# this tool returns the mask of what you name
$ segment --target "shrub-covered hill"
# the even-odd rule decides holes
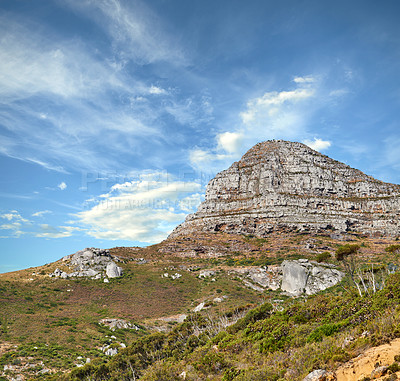
[[[148,379],[161,380],[186,375],[186,379],[232,379],[235,375],[240,378],[272,379],[277,375],[293,379],[322,364],[301,360],[301,351],[310,347],[318,353],[323,353],[319,346],[323,344],[330,349],[332,339],[338,340],[337,349],[348,335],[356,338],[365,331],[369,331],[356,347],[352,348],[357,339],[330,358],[327,365],[334,366],[331,359],[344,360],[373,344],[373,329],[363,329],[350,319],[359,315],[365,319],[392,316],[397,302],[396,296],[369,312],[370,302],[375,308],[377,295],[367,295],[357,276],[364,275],[367,286],[374,280],[378,290],[389,264],[396,263],[399,245],[394,239],[347,235],[342,237],[291,233],[271,235],[266,238],[215,233],[174,239],[146,248],[110,248],[111,255],[120,258],[124,274],[105,283],[102,279],[49,277],[57,267],[64,270],[65,262],[59,261],[36,268],[0,275],[0,376],[8,380],[21,376],[26,380],[58,380],[63,376],[74,379]],[[345,268],[344,260],[358,272],[353,273],[362,295],[348,277],[339,285],[313,297],[293,299],[277,290],[255,287],[251,271],[273,269],[285,260],[300,258]],[[106,318],[117,318],[130,323],[140,329],[118,328],[114,331],[100,322]],[[341,246],[340,261],[336,261],[335,254]],[[109,352],[119,351],[119,355],[110,358]],[[263,370],[267,376],[250,374]],[[192,310],[200,306],[202,311],[198,314]],[[297,355],[301,364],[295,365]],[[186,314],[188,319],[180,325]],[[345,309],[354,304],[353,310]],[[287,372],[293,368],[296,373]]]
[[[101,359],[76,370],[64,376],[65,380],[174,380],[301,380],[314,369],[321,369],[333,370],[343,363],[365,351],[369,347],[385,343],[400,336],[400,274],[396,273],[387,278],[383,289],[370,296],[359,297],[356,293],[328,292],[310,297],[306,300],[295,300],[282,310],[276,309],[271,303],[264,303],[249,311],[232,325],[224,328],[224,322],[229,316],[209,317],[198,314],[192,315],[168,333],[157,333],[137,339],[134,343],[107,362]],[[391,370],[398,370],[398,365],[392,364]]]

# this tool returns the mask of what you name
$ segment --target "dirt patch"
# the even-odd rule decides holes
[[[394,339],[391,343],[372,348],[338,368],[335,373],[336,375],[337,381],[358,381],[366,377],[370,377],[373,370],[378,362],[380,366],[390,366],[394,361],[394,356],[400,354],[400,339]],[[386,377],[378,378],[383,380]]]
[[[16,346],[10,343],[4,342],[0,342],[0,356],[7,352],[13,348],[17,347]]]

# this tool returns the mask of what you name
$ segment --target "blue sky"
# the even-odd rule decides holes
[[[0,273],[51,262],[85,247],[133,246],[159,242],[201,202],[206,184],[211,177],[237,160],[255,143],[270,139],[283,139],[303,142],[324,153],[385,181],[400,183],[400,3],[396,1],[257,0],[243,1],[148,0],[144,1],[102,0],[1,0],[0,5]]]

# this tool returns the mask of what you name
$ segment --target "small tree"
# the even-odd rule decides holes
[[[348,276],[357,289],[360,296],[362,296],[362,292],[360,287],[358,283],[355,279],[356,274],[359,270],[356,259],[356,255],[360,248],[360,245],[356,244],[348,244],[341,246],[336,250],[335,255],[336,260],[342,263],[345,271]],[[366,288],[364,285],[364,289]]]

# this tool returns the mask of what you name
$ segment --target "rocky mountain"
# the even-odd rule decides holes
[[[399,234],[400,222],[400,185],[385,183],[311,149],[302,143],[274,140],[260,143],[251,148],[239,161],[232,164],[230,168],[219,173],[207,186],[205,200],[199,207],[197,212],[187,217],[185,221],[172,232],[171,237],[176,237],[199,231],[208,232],[222,231],[239,234],[252,234],[262,237],[273,231],[305,231],[316,232],[326,230],[342,232],[357,232],[370,235],[385,235],[394,236]]]

